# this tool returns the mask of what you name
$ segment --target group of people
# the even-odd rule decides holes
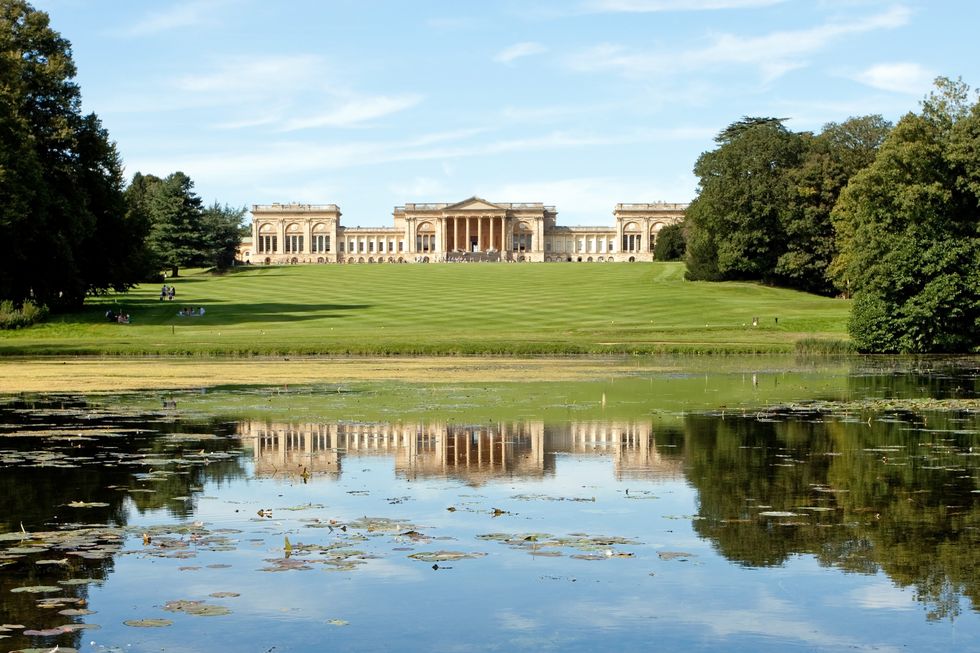
[[[162,301],[165,299],[172,301],[175,297],[176,294],[174,286],[169,286],[165,283],[162,287],[159,299]]]
[[[112,309],[108,309],[105,314],[107,321],[122,324],[130,324],[130,315],[127,313],[115,313]]]
[[[191,307],[186,307],[182,308],[178,311],[177,315],[181,317],[204,316],[205,314],[205,308],[202,306],[197,308]]]

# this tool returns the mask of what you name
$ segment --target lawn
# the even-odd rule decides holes
[[[0,333],[0,355],[74,354],[279,355],[329,354],[338,355],[500,354],[505,355],[683,352],[754,352],[791,351],[796,341],[807,338],[846,340],[846,320],[851,303],[750,283],[685,282],[680,263],[522,264],[335,265],[240,268],[222,276],[195,270],[168,281],[176,287],[175,301],[159,301],[160,284],[143,285],[127,293],[89,299],[83,312],[59,316],[33,328]],[[108,308],[131,314],[132,324],[108,323],[103,316]],[[204,316],[178,317],[179,309],[189,306],[206,308]]]

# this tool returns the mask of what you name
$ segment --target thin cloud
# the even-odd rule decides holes
[[[681,127],[632,131],[615,134],[594,134],[557,131],[534,137],[475,142],[470,138],[478,132],[471,130],[460,130],[427,134],[408,139],[383,141],[358,141],[321,145],[306,141],[279,142],[258,153],[252,149],[235,153],[231,152],[180,155],[171,153],[166,162],[147,159],[132,161],[134,170],[164,170],[174,167],[173,161],[180,161],[179,167],[196,179],[200,177],[214,183],[222,180],[249,183],[265,179],[272,169],[284,175],[313,170],[332,170],[397,162],[434,160],[441,161],[471,157],[481,157],[518,152],[595,147],[688,140],[709,142],[717,128]]]
[[[228,4],[227,0],[193,0],[175,5],[165,10],[153,12],[147,15],[141,20],[124,31],[127,36],[145,36],[173,30],[209,24],[216,22],[215,11]]]
[[[494,56],[493,60],[499,63],[509,64],[518,59],[525,57],[543,53],[549,51],[546,47],[539,43],[533,42],[521,42],[510,46],[501,51]]]
[[[338,107],[325,113],[286,121],[279,131],[293,131],[321,127],[348,127],[357,125],[364,122],[408,109],[418,105],[424,98],[420,95],[411,95],[393,97],[383,96],[359,98],[349,101]]]
[[[748,37],[732,34],[717,35],[707,47],[677,52],[665,52],[633,51],[616,44],[600,44],[566,60],[569,67],[581,72],[612,71],[626,77],[648,77],[652,75],[664,75],[737,65],[755,66],[766,81],[775,79],[789,71],[806,65],[806,58],[842,38],[879,30],[899,28],[909,22],[911,11],[904,6],[896,6],[884,12],[848,22],[830,22],[807,29],[779,31],[756,37]]]
[[[323,76],[327,66],[323,58],[316,55],[273,55],[269,56],[243,56],[229,57],[213,63],[210,72],[183,76],[175,80],[174,85],[178,90],[193,93],[215,95],[228,98],[230,94],[275,94],[301,88],[308,84],[308,80]]]
[[[932,71],[917,63],[884,63],[871,66],[853,77],[857,81],[877,89],[914,95],[919,95],[928,91],[936,74]]]
[[[584,9],[591,12],[642,13],[688,11],[702,11],[732,9],[742,9],[764,7],[783,3],[786,0],[590,0],[582,4]]]

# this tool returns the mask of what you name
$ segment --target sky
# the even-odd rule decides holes
[[[164,176],[178,170],[190,175],[202,200],[237,206],[292,202],[339,205],[345,226],[390,226],[393,206],[414,202],[456,202],[475,195],[495,202],[540,202],[557,207],[559,224],[609,226],[616,202],[688,202],[697,195],[694,162],[725,126],[745,116],[779,116],[791,130],[819,131],[825,123],[875,113],[893,121],[916,109],[938,74],[980,86],[980,2],[969,0],[263,0],[34,0],[33,6],[50,14],[52,26],[71,42],[85,112],[97,112],[117,146],[129,177],[136,172]]]

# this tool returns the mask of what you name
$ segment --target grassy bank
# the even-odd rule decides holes
[[[738,352],[742,353],[789,352],[801,338],[845,340],[848,302],[747,283],[694,283],[684,281],[682,263],[636,264],[552,264],[530,265],[471,264],[248,267],[223,275],[193,272],[169,281],[177,288],[175,301],[159,301],[160,285],[142,286],[128,293],[92,299],[81,313],[54,317],[42,325],[0,334],[0,355],[490,355],[543,355]],[[108,323],[104,316],[107,309],[130,314],[131,324]],[[181,317],[176,314],[182,306],[205,307],[205,316]]]

